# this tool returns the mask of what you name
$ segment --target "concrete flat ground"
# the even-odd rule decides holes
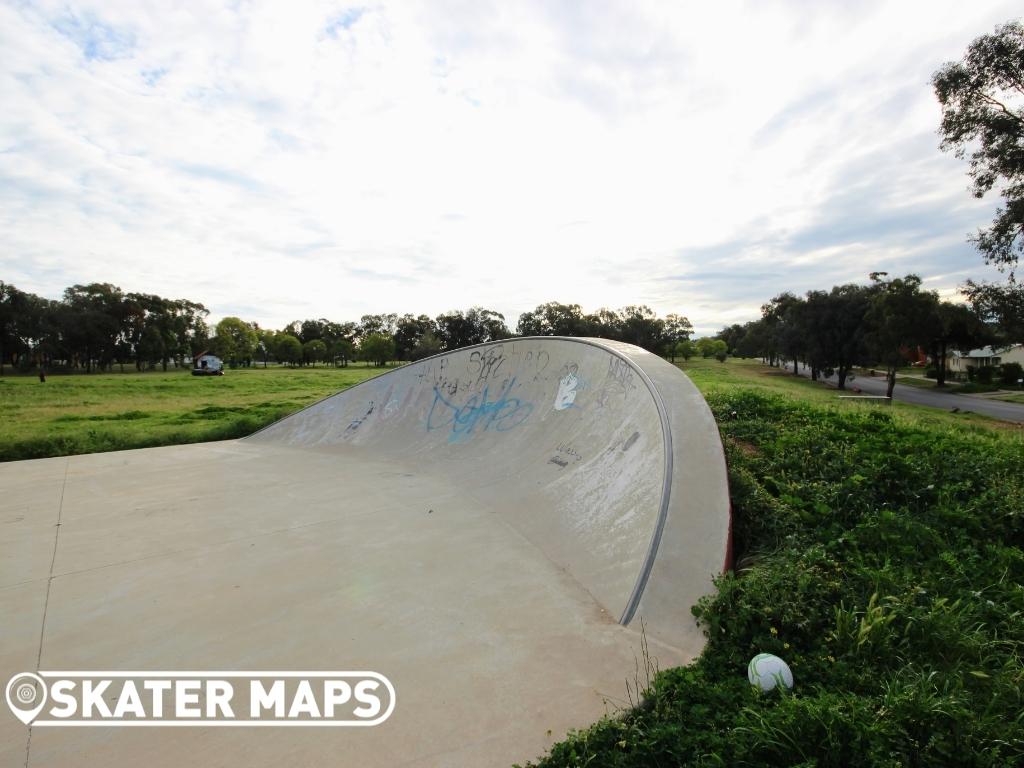
[[[395,686],[397,705],[390,719],[374,728],[28,728],[12,717],[0,717],[0,765],[62,766],[301,765],[506,765],[538,757],[556,740],[626,703],[626,685],[643,662],[639,621],[623,622],[622,609],[640,569],[653,574],[636,616],[658,625],[647,639],[659,667],[684,664],[702,648],[699,630],[675,631],[687,618],[683,607],[664,604],[657,582],[675,572],[672,559],[703,574],[694,594],[706,592],[723,559],[727,521],[716,506],[706,525],[690,520],[691,536],[662,524],[662,565],[651,559],[651,529],[658,510],[640,514],[649,501],[608,469],[627,463],[621,441],[604,451],[596,432],[574,443],[576,456],[594,447],[595,477],[606,478],[605,504],[628,504],[609,525],[596,518],[609,542],[624,531],[621,548],[573,553],[564,536],[583,542],[590,534],[571,515],[567,526],[538,523],[568,496],[565,475],[539,481],[522,465],[505,479],[520,492],[495,494],[498,485],[463,460],[482,451],[455,440],[463,459],[439,458],[460,470],[446,474],[403,439],[406,450],[372,451],[349,440],[293,442],[271,432],[255,439],[0,464],[0,678],[35,670],[373,670],[386,675]],[[555,474],[566,468],[546,458],[562,456],[568,431],[551,437],[538,467]],[[655,488],[663,487],[659,461],[634,463]],[[683,558],[687,541],[711,551]],[[719,495],[724,475],[706,480]],[[583,425],[591,417],[583,410],[571,415]]]

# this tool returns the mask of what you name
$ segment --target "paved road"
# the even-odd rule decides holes
[[[1020,404],[963,394],[955,394],[952,390],[926,389],[908,385],[900,385],[898,379],[893,395],[894,399],[904,402],[949,410],[956,408],[966,412],[973,412],[1009,422],[1024,423],[1024,404]],[[883,379],[857,375],[853,382],[848,382],[848,388],[859,387],[866,395],[885,395],[886,383]],[[800,374],[809,377],[810,370],[801,365]],[[834,375],[829,381],[836,383],[837,379]],[[793,364],[786,364],[786,369],[791,369]]]

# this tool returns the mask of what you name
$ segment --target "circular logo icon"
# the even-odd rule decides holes
[[[47,700],[47,686],[44,680],[34,673],[25,672],[14,675],[9,681],[6,688],[6,698],[8,705],[15,716],[25,724],[29,724],[42,709]]]

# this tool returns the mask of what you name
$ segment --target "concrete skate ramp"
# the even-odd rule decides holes
[[[244,439],[0,464],[0,685],[18,673],[36,670],[374,670],[394,683],[396,707],[386,722],[372,728],[240,727],[32,727],[31,732],[0,703],[0,765],[65,768],[89,765],[179,768],[183,765],[506,766],[537,758],[554,742],[627,704],[626,681],[646,680],[644,653],[661,668],[687,663],[705,643],[689,610],[721,571],[727,551],[729,510],[724,462],[716,426],[700,394],[680,370],[638,348],[599,340],[526,338],[465,349],[397,369],[336,395]],[[196,379],[198,406],[203,389],[227,380]]]
[[[249,439],[293,446],[358,450],[442,479],[491,514],[496,514],[569,574],[623,625],[641,617],[648,633],[672,645],[692,646],[699,637],[689,608],[711,589],[711,579],[724,568],[729,530],[729,503],[724,461],[716,424],[700,393],[680,370],[639,347],[600,339],[535,337],[469,347],[404,367],[322,401],[261,431]]]

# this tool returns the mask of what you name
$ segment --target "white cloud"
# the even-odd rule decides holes
[[[246,317],[274,327],[304,317],[356,318],[367,311],[431,312],[479,303],[503,311],[513,326],[518,313],[547,300],[577,301],[589,308],[647,302],[660,312],[684,312],[704,330],[751,317],[772,294],[864,278],[871,269],[916,270],[943,292],[984,269],[963,236],[988,221],[995,203],[970,200],[963,163],[937,151],[938,112],[928,78],[943,61],[959,57],[971,39],[1014,15],[1010,3],[812,3],[606,4],[246,2],[176,6],[107,2],[0,7],[0,276],[24,289],[54,296],[68,284],[95,280],[205,302],[218,316],[246,309]]]

